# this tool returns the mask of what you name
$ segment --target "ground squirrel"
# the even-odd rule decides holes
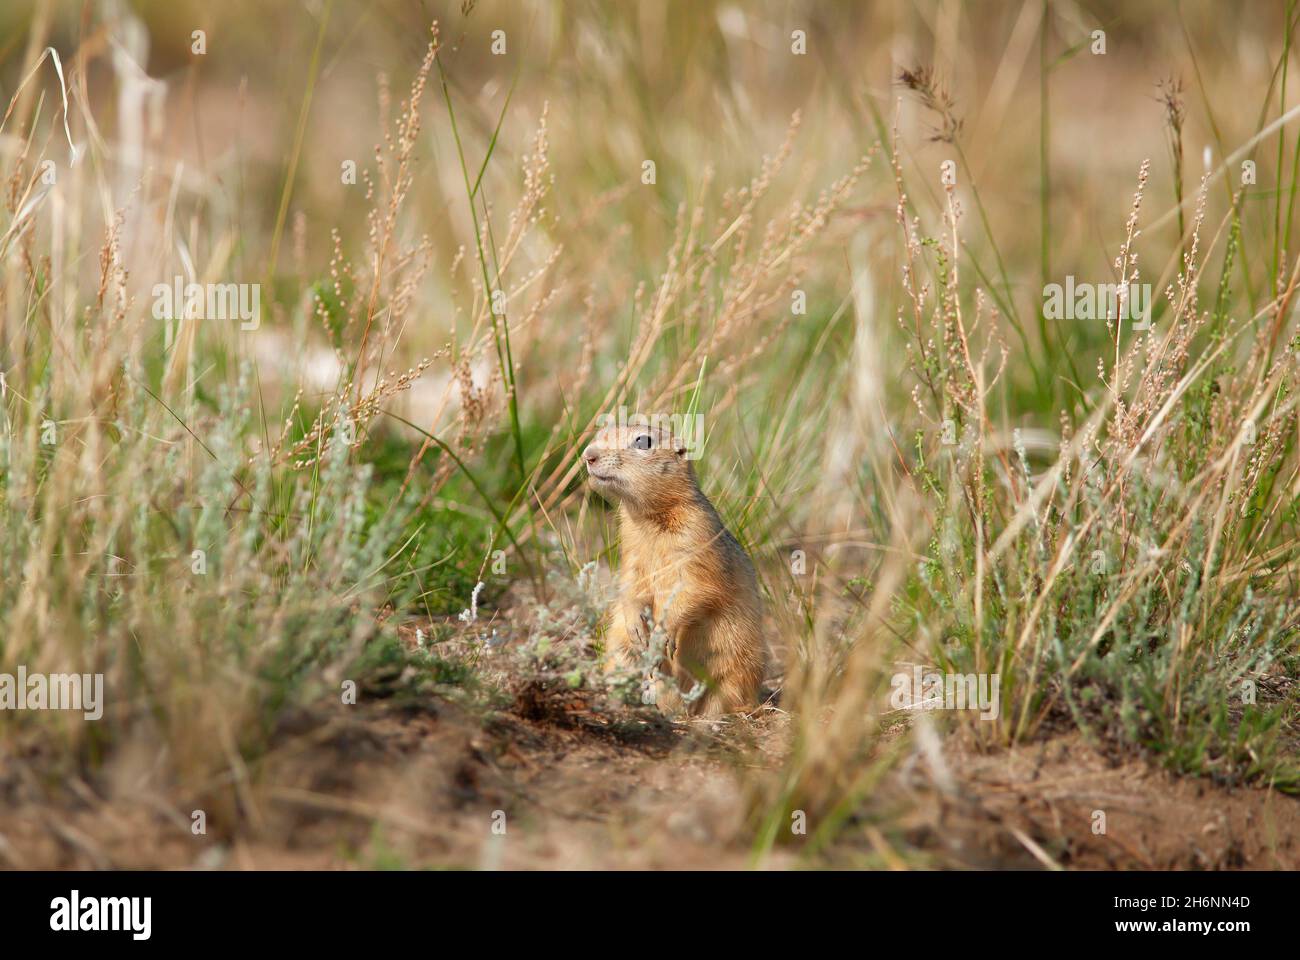
[[[655,702],[668,713],[685,708],[693,715],[713,716],[746,710],[757,704],[765,659],[761,631],[762,606],[753,564],[699,487],[686,446],[668,432],[652,427],[606,426],[583,453],[592,488],[618,505],[621,551],[618,600],[611,611],[608,634],[614,655],[626,665],[641,663],[655,624],[663,624],[667,643],[660,672],[673,678],[679,691],[690,692],[699,681],[705,688],[702,696],[685,704],[672,685],[658,683]]]

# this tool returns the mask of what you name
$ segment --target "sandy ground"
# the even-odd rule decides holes
[[[703,869],[888,866],[1126,869],[1296,869],[1300,864],[1300,799],[1260,787],[1225,787],[1200,778],[1176,777],[1146,760],[1106,758],[1075,733],[984,756],[950,740],[943,745],[944,778],[915,758],[890,777],[873,802],[891,816],[851,821],[833,848],[809,857],[792,836],[761,860],[752,855],[742,779],[744,765],[773,766],[783,750],[786,717],[778,711],[725,727],[673,724],[639,713],[614,724],[587,711],[580,695],[553,697],[525,686],[509,709],[482,715],[446,702],[404,705],[389,700],[333,716],[299,716],[285,726],[263,765],[240,791],[240,804],[208,811],[207,835],[193,834],[189,804],[140,787],[149,763],[127,750],[96,783],[38,778],[35,757],[11,756],[0,768],[0,864],[20,868],[462,868],[513,869],[656,868]]]

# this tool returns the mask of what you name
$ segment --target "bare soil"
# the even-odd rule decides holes
[[[206,809],[207,834],[191,831],[193,802],[147,787],[158,758],[143,750],[123,750],[94,783],[38,776],[42,757],[20,751],[0,762],[0,864],[17,868],[299,868],[710,869],[887,866],[1038,869],[1296,869],[1300,864],[1300,800],[1267,788],[1224,786],[1168,773],[1144,759],[1108,759],[1074,733],[987,756],[946,741],[940,777],[922,757],[905,763],[873,800],[891,815],[884,830],[850,824],[834,847],[810,857],[793,836],[759,861],[753,860],[742,777],[744,765],[774,766],[782,754],[787,718],[778,710],[725,724],[670,724],[651,712],[633,712],[613,723],[588,711],[580,695],[523,686],[508,709],[484,714],[448,702],[414,705],[385,701],[324,715],[302,715],[285,725],[263,763],[235,791],[238,803]]]

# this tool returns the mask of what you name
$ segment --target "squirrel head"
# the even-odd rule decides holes
[[[697,486],[687,444],[669,432],[654,426],[612,425],[601,428],[582,454],[591,487],[607,499],[625,505],[634,516],[653,516],[673,509],[686,499],[695,497]]]

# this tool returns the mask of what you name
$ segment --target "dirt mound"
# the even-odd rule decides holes
[[[740,766],[775,767],[785,746],[786,718],[778,710],[727,723],[670,724],[652,711],[595,712],[579,691],[544,683],[520,685],[506,710],[490,711],[445,702],[413,704],[393,700],[294,718],[244,782],[213,795],[236,798],[227,804],[171,795],[149,778],[153,758],[124,751],[94,781],[40,782],[19,755],[0,770],[5,810],[0,813],[0,862],[18,868],[414,868],[743,868],[754,865]],[[833,866],[1139,869],[1295,869],[1300,863],[1300,801],[1281,793],[1174,776],[1144,760],[1106,758],[1077,735],[1067,735],[987,756],[945,743],[946,777],[937,779],[918,759],[904,764],[871,801],[883,813],[808,862]],[[803,863],[800,838],[790,837],[757,865],[777,869]],[[193,809],[205,809],[206,835],[191,830]]]
[[[934,854],[936,865],[986,868],[1161,869],[1296,869],[1300,864],[1300,799],[1279,791],[1256,787],[1227,787],[1202,778],[1180,777],[1140,757],[1118,759],[1104,755],[1076,732],[991,754],[950,749],[947,758],[958,789],[947,794],[928,785],[900,789],[894,804],[903,808],[904,840]]]

